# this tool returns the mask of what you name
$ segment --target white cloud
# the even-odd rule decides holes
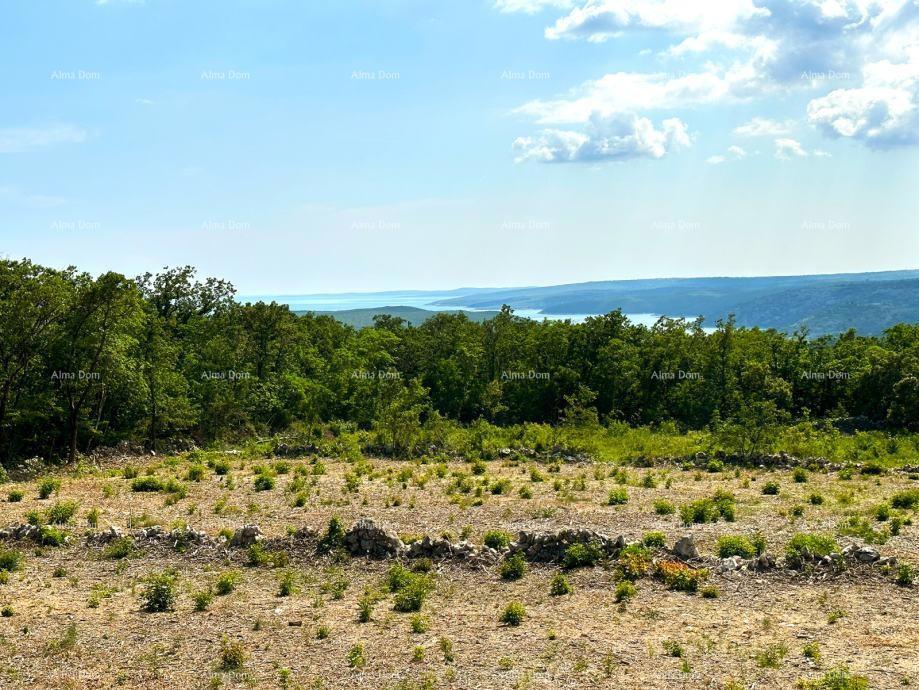
[[[685,0],[587,0],[582,6],[574,9],[567,15],[558,19],[553,26],[546,29],[546,37],[550,39],[571,38],[584,38],[594,42],[606,40],[629,28],[657,29],[685,34],[700,33],[709,30],[727,30],[744,20],[757,16],[764,16],[767,12],[755,6],[752,0],[719,0],[715,2],[689,2]]]
[[[514,143],[518,162],[531,160],[548,163],[553,162],[593,162],[647,158],[659,159],[671,152],[691,145],[691,139],[683,122],[675,118],[663,120],[659,129],[647,118],[626,114],[620,114],[607,119],[594,118],[585,131],[547,129],[540,132],[534,137],[520,137]]]
[[[899,145],[919,144],[919,43],[909,51],[907,60],[897,63],[884,60],[866,65],[863,71],[863,84],[860,88],[837,89],[822,97],[811,100],[807,107],[808,121],[832,138],[850,138],[861,141],[873,148],[887,148]]]
[[[86,131],[76,126],[63,124],[36,128],[6,128],[0,129],[0,153],[19,153],[65,143],[79,143],[84,141],[87,135]]]
[[[499,11],[509,13],[516,12],[520,12],[528,14],[534,14],[548,8],[568,9],[574,5],[573,0],[495,0],[495,6]]]
[[[784,160],[789,160],[794,157],[807,157],[808,153],[797,140],[787,138],[775,139],[775,157]]]
[[[727,161],[727,157],[720,155],[715,155],[706,159],[706,163],[713,164],[718,165],[716,164],[721,164]]]
[[[733,145],[728,148],[728,152],[736,158],[741,159],[746,157],[747,153],[743,148],[735,145]]]
[[[770,136],[777,136],[789,133],[794,127],[793,120],[777,121],[759,117],[755,117],[746,123],[735,128],[733,131],[735,135],[747,137]]]

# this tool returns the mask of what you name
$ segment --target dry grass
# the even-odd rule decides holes
[[[904,679],[919,683],[919,609],[915,590],[896,586],[876,568],[860,568],[823,580],[783,572],[711,577],[720,594],[716,599],[670,591],[651,579],[639,580],[637,594],[622,605],[616,602],[614,571],[601,567],[568,572],[573,594],[552,597],[549,584],[559,568],[532,564],[520,581],[502,581],[497,570],[440,563],[435,588],[421,612],[431,622],[426,633],[412,633],[411,615],[392,611],[392,594],[378,594],[369,623],[359,623],[358,604],[368,590],[377,590],[390,563],[317,556],[291,543],[291,562],[298,584],[292,596],[278,597],[280,570],[244,567],[245,553],[179,552],[167,547],[144,549],[122,560],[101,558],[101,548],[85,546],[86,512],[98,507],[100,530],[111,523],[123,527],[142,516],[165,527],[182,522],[212,534],[253,521],[270,537],[283,538],[291,527],[323,528],[332,514],[348,524],[362,515],[381,520],[403,534],[466,534],[478,544],[488,529],[554,529],[575,524],[635,538],[656,529],[669,537],[694,534],[702,552],[710,554],[719,535],[761,532],[769,538],[769,552],[780,553],[796,531],[833,531],[850,514],[867,516],[895,491],[916,485],[900,473],[842,481],[835,475],[811,474],[806,483],[794,483],[790,472],[741,471],[716,474],[655,470],[656,489],[641,486],[647,470],[629,469],[628,503],[608,506],[608,493],[618,485],[607,465],[537,466],[545,481],[531,482],[532,463],[487,463],[487,482],[508,479],[511,485],[500,496],[484,490],[481,505],[474,506],[475,492],[447,495],[456,471],[482,482],[466,463],[451,463],[442,479],[431,465],[373,460],[373,480],[363,477],[356,493],[342,490],[354,465],[324,458],[327,474],[304,477],[310,493],[303,507],[292,507],[296,493],[285,490],[308,460],[294,460],[269,491],[254,491],[252,466],[263,462],[229,455],[235,489],[210,471],[201,482],[187,481],[188,496],[168,505],[166,493],[134,493],[115,465],[78,476],[64,473],[58,495],[39,501],[36,481],[10,483],[3,489],[24,491],[21,503],[0,502],[0,523],[21,522],[28,511],[47,508],[59,499],[79,502],[70,545],[38,551],[21,543],[26,563],[0,587],[0,605],[12,606],[13,616],[0,618],[0,687],[187,687],[424,688],[726,688],[791,688],[799,677],[814,677],[840,663],[869,678],[872,688],[898,688]],[[655,515],[652,502],[664,498],[678,506],[721,489],[737,496],[737,521],[683,527],[678,515]],[[163,613],[143,613],[139,596],[145,576],[170,567],[180,572],[176,609]],[[230,568],[242,575],[234,593],[215,597],[206,611],[195,611],[193,597]],[[916,560],[919,526],[908,526],[880,549],[905,560]],[[132,464],[154,468],[159,476],[185,478],[189,463],[136,458]],[[512,599],[524,603],[527,615],[519,628],[499,624],[500,613]],[[776,644],[789,650],[776,669],[761,667],[756,656]],[[236,642],[246,658],[240,669],[227,669],[221,653]],[[805,644],[820,642],[820,666],[803,656]],[[666,654],[663,642],[678,641],[685,651],[683,659]],[[363,643],[364,665],[350,666],[348,653]],[[335,579],[349,581],[340,599],[327,586]],[[779,496],[761,494],[766,480],[779,483]],[[808,495],[822,493],[824,505],[810,505]],[[405,468],[413,468],[415,479],[398,480]],[[794,505],[806,506],[802,517],[792,517]],[[524,485],[533,493],[531,500],[518,497]],[[446,661],[442,640],[448,640],[452,660]],[[67,643],[70,624],[75,624],[76,638]],[[316,634],[323,625],[330,631],[326,640]]]

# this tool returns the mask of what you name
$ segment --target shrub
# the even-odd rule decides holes
[[[662,561],[657,564],[656,573],[671,590],[690,592],[696,592],[708,577],[708,571],[704,569],[694,569],[682,563],[674,561]]]
[[[669,515],[675,513],[675,506],[669,501],[661,499],[654,501],[653,505],[656,514],[661,515]]]
[[[718,539],[716,545],[716,552],[720,558],[726,558],[734,556],[739,556],[746,559],[753,558],[756,553],[756,549],[747,537],[739,535],[727,535]]]
[[[366,662],[363,643],[357,643],[350,648],[347,654],[347,662],[350,668],[360,668],[364,666]]]
[[[809,497],[809,503],[813,505],[822,505],[824,502],[824,498],[821,494],[817,493],[812,493]]]
[[[213,600],[213,591],[209,588],[194,593],[192,596],[194,603],[194,610],[199,612],[207,610]]]
[[[898,566],[897,572],[895,580],[898,585],[907,587],[912,586],[915,576],[915,570],[913,566],[904,562]]]
[[[495,549],[500,550],[508,548],[512,540],[512,535],[506,531],[498,530],[490,530],[485,533],[484,538],[484,544],[489,547]]]
[[[919,505],[919,490],[915,489],[910,489],[892,494],[890,502],[891,506],[898,509],[912,509]]]
[[[23,557],[20,551],[9,549],[2,549],[0,552],[0,571],[10,572],[19,570],[21,568],[23,561]]]
[[[39,541],[42,545],[49,546],[61,546],[67,541],[67,535],[61,530],[50,525],[46,525],[41,527],[39,535]]]
[[[651,563],[651,557],[646,547],[633,545],[625,548],[620,552],[617,562],[617,570],[618,576],[622,579],[633,581],[642,577],[647,573]]]
[[[857,516],[850,516],[839,528],[839,534],[846,536],[856,536],[871,544],[885,544],[889,536],[887,530],[879,531],[874,529],[871,522]]]
[[[275,481],[273,477],[264,474],[260,474],[256,476],[253,484],[255,491],[265,491],[274,489],[275,485]]]
[[[137,492],[159,492],[163,490],[165,485],[162,480],[155,476],[149,475],[148,476],[138,477],[133,480],[131,486],[132,491]]]
[[[410,573],[411,576],[408,582],[398,590],[394,598],[393,609],[398,612],[415,612],[420,611],[427,596],[433,589],[433,583],[429,576],[415,573]]]
[[[684,525],[699,524],[713,522],[717,522],[720,517],[729,522],[734,521],[734,495],[719,490],[710,498],[703,498],[680,507],[680,514]]]
[[[551,579],[550,590],[551,595],[556,596],[561,596],[569,594],[574,590],[565,576],[560,573],[558,573]]]
[[[102,554],[105,559],[116,560],[125,558],[133,553],[134,547],[134,543],[132,537],[124,536],[116,539],[104,548]]]
[[[87,525],[92,528],[97,528],[100,514],[99,508],[94,507],[88,511],[86,515]]]
[[[296,593],[299,588],[297,575],[295,571],[291,569],[286,569],[280,574],[278,579],[279,583],[278,597],[287,597]]]
[[[655,531],[644,533],[642,543],[649,548],[664,548],[666,543],[666,537],[663,532]]]
[[[719,595],[719,590],[713,585],[705,585],[701,590],[701,594],[703,598],[710,599],[717,598]]]
[[[521,603],[514,601],[507,605],[501,615],[500,622],[512,626],[519,626],[525,617],[525,607]]]
[[[221,642],[221,652],[220,654],[221,668],[226,671],[238,670],[242,668],[246,659],[245,649],[240,642],[230,642],[225,635]]]
[[[60,525],[68,524],[77,511],[78,505],[75,501],[69,500],[57,502],[45,511],[46,523]]]
[[[430,625],[428,618],[420,614],[415,614],[410,619],[410,626],[413,633],[420,634],[427,632]]]
[[[220,574],[215,584],[215,590],[217,594],[223,596],[232,593],[238,585],[240,578],[240,574],[235,571],[227,571]]]
[[[628,493],[624,487],[618,487],[611,490],[608,495],[607,502],[608,505],[621,505],[628,502]]]
[[[840,667],[830,671],[820,678],[812,680],[800,680],[795,686],[801,690],[868,690],[869,686],[867,678],[860,676],[852,676],[846,667]]]
[[[890,517],[890,506],[886,504],[880,504],[875,508],[874,515],[876,520],[882,522],[886,522]]]
[[[669,656],[679,658],[684,657],[685,653],[683,646],[678,641],[670,640],[666,640],[661,643],[665,653]]]
[[[203,465],[197,465],[197,464],[189,467],[186,474],[186,480],[198,482],[205,478],[207,471]]]
[[[229,461],[221,459],[214,461],[212,466],[215,474],[221,476],[227,475],[230,471],[231,467]]]
[[[767,646],[764,650],[756,654],[757,665],[762,668],[771,668],[775,669],[781,666],[782,661],[788,652],[787,646],[782,643],[778,643]]]
[[[526,561],[521,553],[515,553],[507,558],[502,564],[500,568],[500,574],[503,580],[518,580],[524,576],[526,569]]]
[[[567,570],[582,567],[588,567],[593,566],[604,557],[604,553],[602,545],[596,541],[592,541],[586,544],[581,542],[573,544],[567,548],[563,557],[562,565]]]
[[[39,484],[38,493],[39,498],[43,500],[49,498],[54,493],[58,492],[61,483],[59,478],[47,477],[40,480]]]
[[[814,641],[805,644],[802,652],[804,657],[813,661],[816,663],[820,661],[821,655],[819,643]]]
[[[24,492],[20,490],[11,490],[8,494],[8,501],[11,503],[23,501],[22,500],[24,496]]]
[[[617,585],[615,589],[615,602],[623,602],[634,597],[637,593],[637,589],[631,581],[627,580],[622,580]]]
[[[330,630],[329,626],[325,625],[320,625],[316,631],[316,638],[320,640],[327,639],[330,634]]]
[[[763,485],[762,490],[762,494],[767,495],[779,495],[780,490],[779,484],[773,481],[770,481]]]
[[[143,602],[143,609],[149,612],[162,612],[172,610],[177,599],[177,573],[173,570],[165,570],[158,573],[152,574],[146,578],[145,585],[140,595]]]
[[[794,482],[799,483],[806,483],[808,479],[808,475],[806,470],[802,467],[798,467],[794,469],[792,474]]]
[[[122,474],[123,478],[128,480],[136,478],[138,475],[138,471],[136,467],[132,465],[127,465],[122,469]]]
[[[786,546],[786,558],[792,567],[799,567],[806,561],[814,557],[821,558],[839,550],[839,545],[833,537],[828,535],[801,533],[796,533]]]
[[[342,548],[344,543],[345,530],[342,522],[337,516],[333,516],[329,521],[326,533],[319,541],[318,548],[320,552],[330,552]]]

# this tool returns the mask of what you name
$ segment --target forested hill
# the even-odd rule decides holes
[[[457,424],[620,422],[698,428],[726,423],[757,429],[788,419],[854,417],[895,428],[919,426],[919,323],[900,324],[873,338],[852,332],[813,339],[719,322],[711,333],[687,321],[662,319],[651,328],[633,323],[618,310],[580,323],[519,318],[506,308],[482,323],[461,314],[437,313],[415,327],[396,317],[379,317],[372,327],[355,329],[329,316],[296,314],[277,302],[238,303],[233,286],[219,279],[197,280],[191,266],[133,278],[110,272],[95,277],[72,268],[57,270],[22,261],[0,260],[0,461],[33,456],[75,458],[77,452],[130,439],[156,449],[169,442],[231,440],[295,428],[364,429],[387,447],[403,449],[422,432],[434,446]],[[828,284],[828,298],[844,302],[847,297]]]
[[[876,335],[898,322],[919,322],[919,270],[868,273],[778,277],[657,279],[594,282],[554,286],[498,289],[441,300],[437,305],[481,309],[499,309],[504,303],[516,309],[537,309],[546,314],[600,314],[619,309],[626,313],[648,313],[687,317],[704,316],[706,326],[713,326],[717,320],[734,313],[738,324],[778,329],[789,334],[806,325],[812,335],[839,333],[853,327],[861,334]]]
[[[420,308],[404,306],[386,306],[382,307],[312,312],[318,316],[331,316],[343,323],[356,328],[362,328],[374,325],[376,317],[384,315],[402,319],[412,326],[418,326],[439,312]],[[497,315],[498,311],[475,311],[451,310],[447,313],[457,314],[462,313],[472,321],[481,322],[493,318]],[[311,312],[307,310],[299,310],[294,313],[300,316]]]

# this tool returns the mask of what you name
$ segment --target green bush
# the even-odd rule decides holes
[[[165,486],[162,480],[155,476],[147,475],[148,476],[138,477],[133,480],[131,486],[132,491],[137,492],[162,492]]]
[[[567,578],[562,573],[558,573],[552,577],[550,588],[550,593],[554,596],[561,596],[570,594],[573,590]]]
[[[192,597],[194,604],[194,610],[199,612],[206,611],[212,602],[213,600],[213,594],[212,590],[208,588],[208,589],[198,591],[193,594]]]
[[[329,521],[326,533],[320,540],[318,546],[319,551],[325,553],[342,548],[344,544],[344,540],[345,530],[342,522],[337,516],[333,516]]]
[[[869,684],[867,678],[860,676],[854,676],[844,667],[839,667],[828,672],[819,679],[811,680],[800,680],[795,686],[801,690],[869,690]]]
[[[491,548],[500,550],[508,548],[512,540],[512,535],[506,531],[498,530],[490,530],[485,533],[484,538],[484,544]]]
[[[20,569],[24,560],[21,552],[13,549],[2,549],[0,552],[0,571],[10,572],[15,571]]]
[[[61,530],[50,525],[46,525],[41,527],[38,540],[42,545],[49,546],[61,546],[67,541],[67,535]]]
[[[631,581],[627,580],[621,580],[617,585],[615,589],[615,601],[620,603],[632,598],[637,594],[637,589]]]
[[[710,498],[703,498],[680,507],[681,519],[685,525],[700,524],[717,521],[722,518],[729,522],[734,522],[734,509],[735,499],[733,495],[719,490]]]
[[[255,491],[266,491],[274,489],[275,485],[275,481],[273,477],[265,474],[258,474],[253,483]]]
[[[76,513],[78,509],[78,504],[72,500],[67,500],[57,502],[45,511],[46,523],[60,525],[68,524]]]
[[[919,505],[919,489],[909,489],[893,494],[891,497],[890,503],[892,507],[899,509],[912,509]]]
[[[217,594],[222,596],[227,595],[233,592],[237,586],[240,580],[240,574],[235,571],[227,571],[220,574],[215,584],[215,590]]]
[[[503,623],[512,626],[519,626],[524,619],[526,614],[525,607],[520,603],[515,601],[508,604],[502,613],[499,620]]]
[[[207,471],[203,465],[196,465],[198,464],[189,466],[186,475],[186,480],[198,482],[205,478]]]
[[[623,487],[618,487],[611,490],[608,495],[607,502],[608,505],[621,505],[627,503],[629,498],[626,489]]]
[[[104,548],[102,554],[104,558],[111,560],[117,560],[125,558],[132,554],[134,549],[134,542],[132,538],[127,536],[123,536],[114,540]]]
[[[158,573],[154,573],[147,577],[140,596],[143,603],[143,609],[149,612],[163,612],[173,610],[177,597],[177,573],[173,570],[165,570]]]
[[[799,567],[812,557],[821,558],[831,553],[839,551],[839,546],[835,539],[829,535],[801,533],[796,533],[786,546],[786,558],[792,567]]]
[[[566,570],[569,570],[581,567],[590,567],[595,565],[604,558],[605,554],[601,543],[597,541],[592,541],[588,543],[577,543],[573,544],[567,548],[563,556],[562,565]]]
[[[661,515],[669,515],[675,513],[675,506],[669,501],[661,499],[654,501],[653,505],[656,514]]]
[[[58,492],[61,483],[59,478],[47,477],[40,480],[39,485],[38,494],[39,498],[43,500],[49,498],[54,493]]]
[[[737,556],[747,559],[753,558],[756,554],[756,550],[754,546],[746,536],[738,535],[727,535],[718,539],[716,545],[716,552],[720,558],[725,558]]]
[[[770,481],[763,485],[762,490],[762,494],[767,495],[779,495],[780,490],[779,484],[773,481]]]
[[[241,669],[245,663],[246,657],[245,649],[240,642],[230,642],[225,635],[221,642],[221,654],[220,652],[221,668],[225,671],[233,671]]]
[[[652,548],[664,548],[666,544],[666,535],[662,532],[656,531],[652,531],[644,534],[641,542],[647,547]]]
[[[812,493],[809,497],[809,503],[813,505],[822,505],[824,502],[824,498],[821,494],[817,493]]]
[[[8,494],[8,501],[11,503],[23,501],[22,500],[24,496],[24,492],[20,490],[11,490]]]
[[[505,559],[500,568],[500,574],[503,580],[517,580],[523,577],[526,571],[527,565],[523,555],[518,552]]]
[[[793,480],[797,483],[806,483],[808,479],[808,474],[806,470],[802,467],[798,467],[793,470],[792,474]]]

